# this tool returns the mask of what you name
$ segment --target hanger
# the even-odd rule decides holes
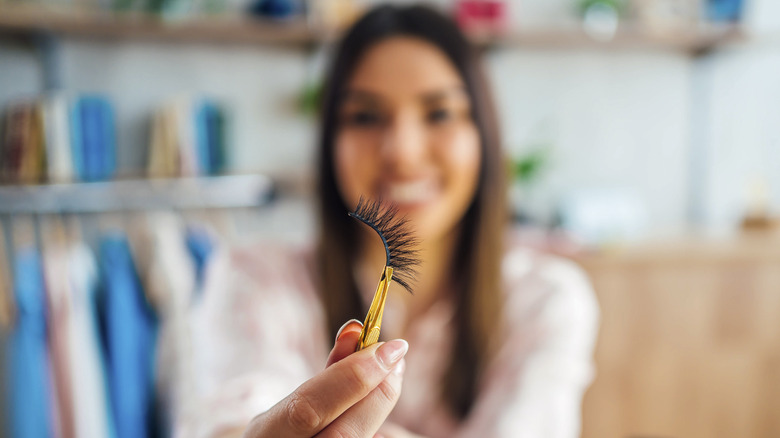
[[[213,209],[204,208],[200,209],[193,209],[181,212],[186,231],[193,228],[205,231],[213,239],[217,241],[221,241],[225,238],[228,227],[227,220],[227,216],[225,211],[218,209]]]
[[[66,214],[64,213],[61,215],[66,235],[67,242],[70,244],[86,243],[82,230],[81,222],[76,214]]]
[[[139,279],[143,288],[145,294],[148,289],[147,278],[147,274],[152,258],[151,259],[153,242],[149,228],[148,212],[141,212],[128,212],[127,215],[133,218],[128,221],[125,231],[132,259]]]
[[[11,230],[11,248],[15,251],[27,248],[36,248],[36,220],[33,216],[27,215],[18,215],[12,219]]]
[[[125,221],[121,212],[115,212],[102,212],[97,214],[97,227],[101,235],[112,233],[124,230]]]
[[[41,243],[43,248],[52,247],[56,247],[61,248],[68,244],[68,233],[63,219],[61,214],[54,214],[52,215],[47,215],[45,218],[41,219]]]

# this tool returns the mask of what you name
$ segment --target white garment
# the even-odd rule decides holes
[[[164,398],[165,406],[173,417],[181,415],[180,411],[187,411],[194,398],[197,383],[194,378],[194,366],[191,337],[191,330],[187,316],[196,286],[196,269],[186,244],[186,230],[179,217],[171,213],[154,213],[147,217],[145,229],[147,234],[141,238],[145,241],[136,247],[136,257],[146,259],[138,266],[146,266],[142,273],[147,295],[154,306],[160,318],[160,326],[157,355],[157,385]]]
[[[111,415],[108,404],[105,369],[101,356],[95,301],[97,291],[98,271],[94,256],[84,243],[78,243],[71,246],[68,253],[72,300],[71,311],[71,324],[69,332],[69,343],[71,351],[71,361],[70,372],[73,385],[72,390],[75,436],[81,438],[102,438],[112,436]]]
[[[506,328],[501,349],[487,370],[470,415],[461,421],[452,416],[439,396],[439,384],[447,365],[453,338],[453,309],[449,301],[441,301],[415,320],[406,331],[409,350],[402,394],[389,420],[417,434],[430,437],[487,438],[573,438],[579,436],[582,396],[594,376],[592,355],[598,327],[598,306],[584,273],[572,263],[515,245],[505,253],[502,270],[506,299],[504,307]],[[218,253],[209,269],[202,303],[194,315],[202,374],[197,377],[204,386],[193,415],[179,417],[176,432],[179,437],[208,437],[221,430],[244,425],[254,416],[265,411],[323,368],[332,342],[325,327],[324,314],[314,279],[312,250],[257,246]],[[383,328],[389,335],[398,330],[393,321],[403,321],[403,309],[389,298]],[[362,291],[368,299],[374,290]]]

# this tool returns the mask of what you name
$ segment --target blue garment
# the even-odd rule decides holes
[[[214,250],[214,244],[208,233],[202,229],[195,227],[188,227],[186,234],[186,245],[194,263],[196,274],[196,279],[195,298],[199,297],[202,290],[205,277],[205,273],[208,262]]]
[[[8,341],[8,374],[9,404],[11,413],[10,426],[10,437],[15,438],[42,438],[51,436],[52,432],[50,364],[47,346],[46,301],[40,256],[33,248],[18,251],[13,266],[13,289],[17,312],[15,323]]]
[[[157,321],[143,293],[126,237],[120,234],[103,237],[100,247],[100,267],[103,287],[100,298],[101,318],[110,395],[110,401],[117,438],[144,438],[156,435],[154,376],[155,348],[157,332]]]

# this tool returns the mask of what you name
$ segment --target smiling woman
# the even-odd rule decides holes
[[[505,173],[494,111],[477,55],[453,22],[427,7],[384,7],[375,8],[353,26],[339,45],[327,79],[321,117],[318,196],[319,234],[316,246],[296,249],[253,246],[223,252],[212,265],[195,325],[205,329],[198,339],[204,357],[201,380],[203,396],[180,414],[179,436],[208,436],[237,428],[247,437],[373,436],[378,430],[384,437],[529,437],[572,438],[579,435],[580,400],[592,377],[592,353],[599,313],[589,285],[579,269],[569,263],[522,248],[506,238]],[[395,339],[354,352],[362,326],[357,321],[343,322],[365,315],[376,285],[376,274],[387,258],[374,232],[348,216],[362,197],[389,201],[404,215],[419,241],[420,272],[411,296],[391,286],[381,333]],[[328,337],[336,340],[330,354]]]
[[[476,395],[477,375],[483,372],[503,316],[500,309],[503,292],[500,269],[504,250],[505,206],[505,176],[494,109],[477,55],[454,23],[429,9],[384,7],[369,13],[346,35],[333,62],[323,106],[319,190],[321,224],[319,261],[323,278],[324,300],[332,332],[346,316],[360,310],[359,289],[367,286],[369,275],[381,261],[365,233],[359,235],[339,212],[354,206],[361,193],[391,199],[407,217],[423,244],[420,249],[423,263],[414,298],[402,296],[408,315],[399,323],[405,328],[437,303],[447,302],[453,305],[455,342],[461,347],[452,352],[450,364],[443,368],[445,385],[430,390],[441,394],[458,416],[466,415]],[[362,248],[358,256],[348,249],[356,246]]]

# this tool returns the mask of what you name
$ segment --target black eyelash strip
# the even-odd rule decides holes
[[[417,247],[418,242],[409,229],[408,224],[405,218],[398,218],[398,209],[392,206],[386,207],[379,201],[368,201],[361,197],[354,212],[350,212],[349,215],[370,227],[378,234],[384,244],[386,255],[386,265],[394,269],[392,279],[412,294],[411,286],[415,279],[417,274],[416,268],[420,263]]]

